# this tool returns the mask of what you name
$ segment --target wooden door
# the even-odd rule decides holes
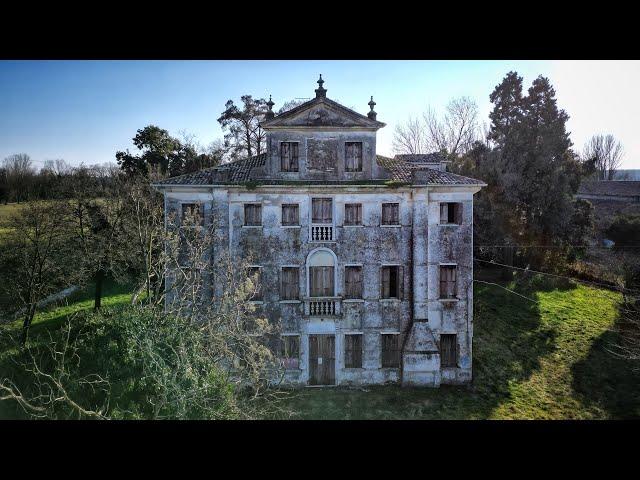
[[[323,334],[321,335],[309,335],[309,369],[310,373],[309,380],[309,385],[335,385],[335,336]]]

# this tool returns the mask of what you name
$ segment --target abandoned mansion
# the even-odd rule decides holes
[[[486,185],[481,181],[447,172],[447,159],[438,153],[397,155],[392,158],[376,154],[376,134],[385,124],[377,120],[373,99],[369,103],[370,111],[364,116],[329,99],[320,76],[314,98],[276,116],[271,99],[262,125],[267,145],[263,153],[192,173],[164,180],[154,185],[165,195],[165,214],[202,211],[204,222],[214,222],[221,240],[234,257],[250,258],[261,286],[252,299],[259,314],[281,325],[280,353],[287,383],[301,385],[333,385],[399,383],[406,385],[435,386],[470,382],[472,377],[473,297],[473,195]]]

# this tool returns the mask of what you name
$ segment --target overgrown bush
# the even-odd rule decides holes
[[[640,215],[618,215],[605,232],[608,238],[609,238],[615,242],[616,246],[623,246],[640,245]]]

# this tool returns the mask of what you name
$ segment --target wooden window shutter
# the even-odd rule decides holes
[[[325,224],[332,223],[332,198],[313,198],[312,201],[312,223],[321,224]]]
[[[281,142],[281,171],[290,171],[291,167],[290,159],[289,142]]]
[[[390,292],[390,267],[382,267],[381,270],[381,295],[380,293],[381,298],[389,298]]]
[[[299,208],[297,204],[282,204],[282,225],[286,226],[299,225]]]
[[[458,203],[457,205],[456,203],[455,214],[455,223],[459,225],[463,224],[462,223],[463,204],[462,203]]]
[[[446,203],[441,203],[440,206],[440,224],[447,224],[448,222],[448,204]]]
[[[298,171],[299,160],[298,159],[298,144],[296,141],[295,143],[291,143],[291,160],[290,165],[291,171],[296,172]]]
[[[322,223],[332,223],[332,200],[327,198],[323,198],[325,199],[322,199]]]
[[[400,265],[397,269],[397,288],[398,292],[397,297],[399,299],[404,299],[404,267]]]

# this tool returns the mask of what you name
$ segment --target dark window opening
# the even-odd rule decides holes
[[[383,266],[381,269],[381,298],[401,298],[402,294],[402,267],[396,266]]]
[[[204,218],[201,205],[197,203],[186,203],[182,205],[182,221],[183,225],[197,225],[204,226]]]
[[[451,224],[460,225],[462,222],[462,203],[440,203],[440,224]]]
[[[457,334],[440,334],[440,347],[441,367],[457,367]]]
[[[400,334],[381,334],[382,342],[382,368],[398,368],[400,365]]]

